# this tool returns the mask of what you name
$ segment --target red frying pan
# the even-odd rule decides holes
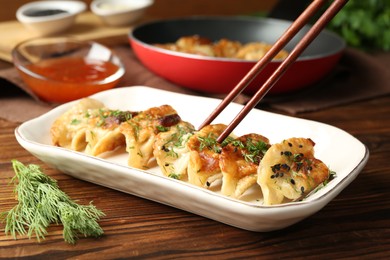
[[[171,43],[183,36],[199,35],[215,41],[225,38],[243,43],[252,42],[264,42],[272,44],[279,38],[290,25],[291,21],[270,18],[202,16],[156,21],[140,25],[132,30],[129,34],[130,43],[138,59],[149,69],[156,74],[178,85],[195,90],[208,93],[228,93],[246,74],[256,62],[235,59],[208,57],[172,51],[153,46],[157,43]],[[330,31],[324,30],[319,35],[269,92],[271,94],[287,93],[310,86],[324,78],[334,67],[338,62],[346,45],[343,39]],[[248,94],[253,94],[281,62],[276,60],[270,63],[247,88],[244,92]],[[308,30],[310,26],[305,26],[301,31],[285,48],[289,52],[295,45]]]

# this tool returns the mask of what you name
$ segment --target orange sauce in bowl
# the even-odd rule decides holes
[[[91,60],[80,57],[64,57],[40,61],[34,64],[31,64],[25,67],[32,72],[42,77],[34,77],[24,71],[19,69],[22,77],[26,83],[39,98],[45,101],[56,102],[65,102],[85,97],[103,90],[113,88],[119,81],[122,75],[110,79],[106,79],[118,71],[119,67],[111,62],[107,61]]]

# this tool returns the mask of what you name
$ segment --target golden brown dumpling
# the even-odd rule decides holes
[[[167,128],[177,124],[181,120],[176,111],[170,105],[163,105],[159,107],[154,107],[141,112],[134,118],[125,122],[120,125],[119,129],[126,139],[126,150],[128,153],[128,165],[140,169],[147,169],[149,162],[153,156],[153,146],[156,135],[160,132],[168,130]]]
[[[225,130],[227,126],[223,124],[217,124],[213,125],[207,125],[192,136],[187,143],[187,145],[190,151],[190,157],[188,167],[188,181],[193,184],[202,187],[208,187],[214,181],[222,178],[221,170],[219,165],[221,146],[217,141],[218,136]]]
[[[237,198],[243,194],[246,190],[256,183],[257,179],[257,169],[263,157],[270,145],[268,139],[261,135],[252,133],[242,136],[229,142],[222,150],[219,164],[223,175],[221,192],[225,195]]]
[[[105,152],[114,150],[118,147],[125,145],[125,137],[120,131],[119,127],[122,123],[132,119],[139,113],[135,112],[104,109],[99,109],[90,112],[88,124],[86,134],[86,139],[87,145],[85,151],[88,155],[96,156]]]
[[[187,168],[189,160],[189,150],[186,144],[192,135],[195,130],[193,125],[184,121],[180,121],[177,125],[173,126],[166,132],[161,132],[156,136],[155,141],[153,147],[153,154],[161,170],[164,175],[169,177],[182,180],[182,179],[187,177]]]
[[[93,111],[104,108],[104,104],[101,102],[90,98],[86,98],[81,100],[72,107],[58,118],[54,122],[50,130],[53,145],[54,145],[66,148],[77,151],[81,151],[85,149],[87,143],[85,139],[86,132],[89,122],[89,115]]]
[[[113,150],[117,147],[125,144],[125,139],[119,130],[119,126],[122,122],[133,118],[138,112],[121,111],[117,110],[110,110],[104,106],[102,102],[89,98],[84,98],[69,110],[59,117],[53,124],[51,130],[52,141],[54,145],[78,151],[84,151],[90,155],[96,156],[107,151]]]
[[[249,60],[258,60],[260,59],[271,49],[272,45],[261,42],[252,42],[244,45],[237,53],[235,57],[240,59]],[[284,50],[282,50],[273,58],[276,59],[284,59],[288,56],[288,52]]]
[[[213,45],[213,48],[215,56],[217,57],[234,58],[236,54],[242,46],[240,42],[236,41],[232,41],[227,39],[221,39]]]
[[[176,41],[176,45],[179,51],[187,53],[200,55],[205,56],[214,56],[214,53],[211,40],[207,38],[201,37],[197,35],[193,35],[195,36],[185,36],[180,38]]]
[[[264,200],[264,205],[272,205],[282,203],[285,199],[292,200],[296,200],[301,198],[329,178],[330,171],[324,163],[314,157],[314,143],[311,139],[301,138],[290,138],[280,143],[272,145],[265,154],[258,169],[258,179],[257,181],[261,188]]]

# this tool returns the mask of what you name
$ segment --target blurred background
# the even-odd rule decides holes
[[[390,51],[390,0],[349,0],[348,4],[344,7],[331,23],[329,28],[339,34],[347,41],[348,45],[365,50],[379,50]],[[213,10],[218,10],[225,15],[262,15],[267,14],[272,11],[272,16],[278,18],[283,18],[294,19],[296,16],[310,0],[240,0],[199,0],[193,5],[189,5],[186,1],[180,0],[155,0],[155,4],[147,11],[147,16],[160,18],[169,17],[178,17],[190,15],[219,15]],[[0,21],[16,20],[15,13],[18,7],[33,0],[0,0],[1,5],[0,12]],[[89,5],[92,0],[83,0]]]
[[[182,0],[155,0],[154,5],[147,11],[148,15],[162,17],[166,16],[169,17],[175,17],[198,14],[218,14],[210,11],[210,6],[217,6],[220,8],[221,12],[227,15],[232,14],[251,14],[259,12],[265,12],[271,9],[279,0],[240,0],[242,1],[234,0],[200,0],[196,1],[196,5],[190,5]],[[15,15],[17,8],[24,4],[33,1],[31,0],[0,0],[2,8],[0,8],[0,21],[14,20],[16,19]],[[93,0],[82,0],[88,4]],[[181,10],[179,14],[177,10]]]

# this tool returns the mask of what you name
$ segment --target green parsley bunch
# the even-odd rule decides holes
[[[328,28],[329,29],[337,33],[345,39],[348,45],[354,47],[366,50],[379,50],[390,51],[390,0],[350,0],[329,23]]]

